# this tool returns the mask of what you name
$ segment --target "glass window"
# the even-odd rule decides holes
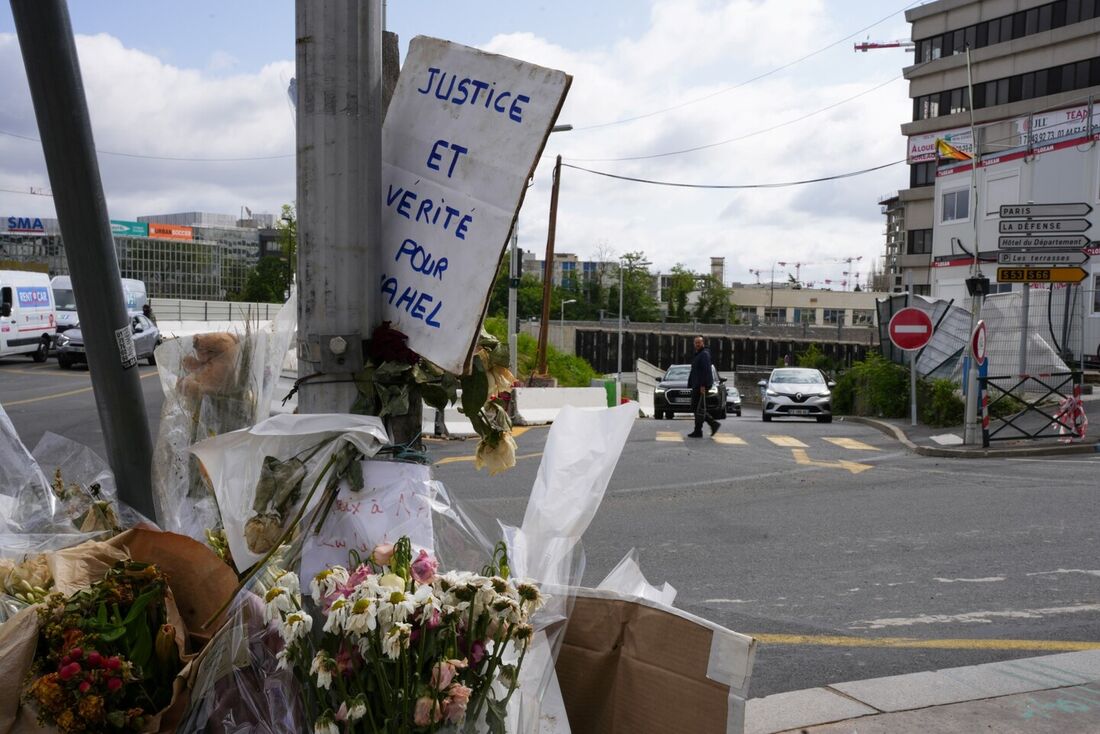
[[[938,112],[939,115],[945,115],[950,114],[951,108],[951,89],[940,93],[939,98],[940,98]]]
[[[764,319],[766,323],[783,323],[786,319],[786,308],[764,308]]]
[[[1096,14],[1096,4],[1095,0],[1081,0],[1081,11],[1080,13],[1082,21],[1092,19]]]
[[[946,192],[942,195],[941,218],[941,222],[947,223],[947,222],[964,220],[968,219],[969,213],[969,189],[961,189],[956,191]]]
[[[997,104],[1006,104],[1009,100],[1009,79],[1002,79],[997,81]]]
[[[1021,76],[1021,99],[1030,99],[1034,97],[1035,81],[1035,73],[1027,73],[1022,75]]]
[[[917,62],[922,63],[931,60],[931,39],[926,39],[921,41],[918,47]]]
[[[1022,80],[1021,75],[1017,75],[1008,79],[1008,101],[1013,102],[1020,101],[1022,97],[1021,95],[1022,89]]]
[[[1080,12],[1081,8],[1080,0],[1066,0],[1066,23],[1070,24],[1078,22],[1081,20]]]
[[[1038,8],[1038,32],[1041,32],[1050,30],[1052,26],[1052,5],[1046,5]]]
[[[1026,12],[1019,12],[1011,16],[1011,38],[1014,40],[1023,37],[1026,33]]]
[[[1069,91],[1076,88],[1075,81],[1075,64],[1064,64],[1061,69],[1061,91]]]
[[[955,31],[953,35],[953,53],[961,53],[965,52],[965,31],[961,29]]]
[[[827,309],[823,309],[823,323],[832,325],[841,324],[843,320],[843,310],[839,309]]]
[[[989,40],[989,28],[990,24],[986,22],[987,23],[981,23],[976,26],[976,31],[975,48],[981,48],[996,42]]]
[[[1090,86],[1089,71],[1090,61],[1085,61],[1077,62],[1075,70],[1075,76],[1076,88],[1078,89]]]
[[[917,285],[912,285],[912,293],[915,295],[931,296],[931,284],[919,284]]]
[[[1001,20],[992,20],[985,24],[988,29],[987,33],[988,37],[988,45],[993,45],[999,43],[1001,40],[1000,36]]]
[[[1066,25],[1067,7],[1067,0],[1060,0],[1052,5],[1051,20],[1051,28],[1055,29]]]
[[[914,164],[911,167],[911,173],[910,188],[933,185],[935,181],[936,165],[936,161],[927,161]]]
[[[906,254],[912,255],[929,254],[932,252],[932,229],[921,229],[919,230],[910,230],[907,234],[907,249]]]
[[[1048,92],[1048,86],[1047,82],[1048,78],[1048,73],[1044,70],[1035,72],[1035,84],[1034,97],[1040,97],[1045,96]]]
[[[1033,8],[1023,12],[1025,13],[1025,26],[1024,35],[1031,35],[1038,32],[1039,8]]]
[[[931,42],[931,59],[934,60],[942,57],[942,36],[935,36]]]
[[[965,29],[964,42],[964,49],[969,48],[972,50],[976,48],[977,26],[971,26]]]

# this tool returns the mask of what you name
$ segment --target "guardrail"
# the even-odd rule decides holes
[[[206,301],[152,298],[150,304],[157,319],[167,321],[266,321],[272,319],[284,304],[274,303],[265,303],[218,301]]]

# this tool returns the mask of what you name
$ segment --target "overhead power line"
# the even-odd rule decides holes
[[[900,13],[927,0],[915,0],[905,6],[846,36],[791,61],[731,86],[678,104],[639,115],[607,122],[584,126],[574,126],[575,131],[598,129],[631,122],[644,119],[692,105],[735,90],[798,64],[851,39],[856,36],[888,20]]]
[[[565,163],[561,166],[610,178],[631,182],[671,187],[698,189],[717,189],[721,190],[742,189],[761,189],[790,187],[854,177],[880,170],[906,162],[902,159],[872,167],[844,173],[810,179],[786,182],[746,184],[699,184],[653,180],[627,176],[582,167]]]
[[[835,108],[878,90],[904,77],[899,75],[849,97],[803,115],[781,123],[728,139],[677,150],[653,154],[611,158],[571,158],[565,155],[563,159],[581,162],[614,162],[640,160],[659,158],[689,153],[725,145],[776,130],[805,120]]]
[[[295,153],[266,156],[224,157],[179,157],[142,154],[96,149],[97,154],[140,159],[183,162],[239,162],[272,160],[294,158]],[[23,135],[0,129],[0,134],[27,141],[36,142],[41,142],[39,138]]]
[[[33,189],[25,190],[12,189],[4,188],[0,188],[0,192],[40,196],[53,197],[52,193],[41,191],[37,191]]]

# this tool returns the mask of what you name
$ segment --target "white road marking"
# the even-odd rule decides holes
[[[733,604],[752,603],[757,600],[732,599],[718,598],[704,599],[702,603],[724,603]]]
[[[1005,581],[1006,577],[967,578],[946,578],[934,577],[933,580],[937,582],[946,583],[954,583],[958,582],[965,583],[984,583]]]
[[[1028,573],[1024,575],[1029,576],[1040,576],[1062,574],[1068,574],[1077,573],[1100,577],[1100,570],[1067,569],[1056,569],[1058,570],[1051,571]]]
[[[956,614],[931,614],[914,617],[903,617],[860,620],[849,626],[852,629],[880,629],[894,627],[906,627],[927,624],[978,623],[991,623],[995,619],[1040,619],[1052,615],[1100,612],[1100,604],[1082,604],[1070,606],[1013,610],[989,611],[979,611]]]

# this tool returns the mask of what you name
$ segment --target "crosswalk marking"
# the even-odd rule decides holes
[[[823,437],[823,440],[829,442],[842,448],[853,450],[878,451],[879,449],[852,438],[842,437]]]
[[[791,436],[777,435],[764,435],[769,441],[778,446],[788,448],[808,448],[808,445]]]
[[[666,442],[682,442],[684,438],[683,434],[678,432],[658,431],[656,436],[656,440]]]
[[[714,436],[713,439],[716,443],[724,445],[747,445],[745,440],[736,436],[721,433]]]

